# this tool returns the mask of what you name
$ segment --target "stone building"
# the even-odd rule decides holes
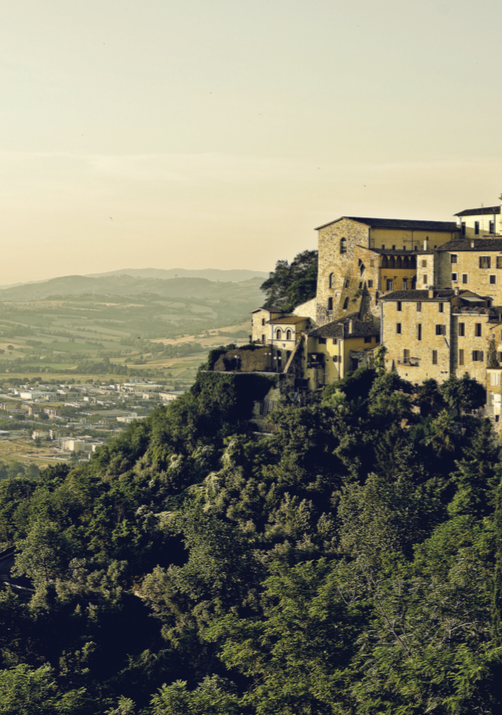
[[[387,366],[415,384],[434,377],[440,383],[454,373],[460,377],[466,372],[486,386],[488,393],[487,411],[495,421],[501,422],[502,403],[502,306],[502,265],[501,206],[464,210],[455,214],[458,222],[390,219],[343,216],[318,228],[319,267],[316,296],[309,302],[296,308],[292,316],[276,308],[260,308],[253,312],[253,341],[268,347],[269,366],[276,372],[286,372],[296,358],[295,378],[297,385],[309,391],[316,390],[342,378],[368,360],[368,355],[380,344],[385,345]],[[498,359],[488,364],[488,348],[493,337]]]

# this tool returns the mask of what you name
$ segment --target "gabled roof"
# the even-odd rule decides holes
[[[263,306],[261,307],[256,309],[252,311],[250,311],[251,314],[256,312],[263,311],[261,310],[267,311],[270,313],[285,313],[289,312],[282,309],[283,308],[273,307],[269,307]]]
[[[314,230],[319,230],[338,222],[344,218],[364,224],[372,228],[379,229],[389,229],[413,231],[450,232],[458,231],[458,225],[454,222],[439,221],[417,220],[394,219],[361,217],[347,216],[343,216],[338,219],[318,227]]]
[[[489,215],[500,214],[501,209],[500,205],[496,206],[488,207],[483,207],[471,209],[464,210],[453,215],[460,217],[475,215]]]
[[[309,317],[293,316],[283,316],[285,317],[278,318],[271,320],[267,321],[268,324],[276,325],[283,324],[297,324],[309,320]]]
[[[440,246],[435,250],[439,251],[448,251],[452,252],[471,251],[502,251],[502,238],[463,238],[459,239],[456,239]]]
[[[442,289],[434,290],[434,298],[429,298],[429,290],[404,290],[394,291],[380,297],[381,301],[405,301],[422,302],[426,301],[435,302],[447,301],[456,295],[454,289]]]
[[[352,338],[356,337],[379,336],[379,328],[375,327],[372,322],[360,320],[357,313],[353,313],[349,315],[324,325],[308,333],[308,336],[316,338],[323,337]],[[352,322],[352,329],[350,332],[350,325]]]

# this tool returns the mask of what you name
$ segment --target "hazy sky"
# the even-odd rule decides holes
[[[4,0],[0,5],[0,209],[3,255],[0,267],[0,284],[74,273],[88,273],[129,267],[244,268],[271,270],[278,258],[291,259],[298,251],[316,246],[315,227],[343,215],[451,219],[453,213],[472,206],[497,204],[502,188],[502,93],[500,88],[502,8],[501,0],[378,0],[183,0]]]

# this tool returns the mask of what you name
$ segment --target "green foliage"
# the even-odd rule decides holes
[[[265,307],[278,307],[287,312],[293,310],[297,306],[315,297],[317,285],[318,251],[303,251],[297,255],[290,264],[286,260],[281,260],[276,263],[275,271],[270,273],[270,277],[261,285],[261,289],[266,295]]]
[[[375,366],[355,372],[324,395],[323,403],[301,408],[283,406],[269,417],[267,433],[257,434],[251,421],[253,402],[262,400],[278,379],[261,376],[200,373],[193,389],[100,448],[88,464],[58,465],[33,474],[6,472],[0,483],[0,542],[16,548],[14,576],[29,590],[0,591],[0,712],[100,713],[129,715],[200,714],[284,715],[451,714],[494,713],[502,710],[501,454],[490,423],[469,413],[481,403],[482,391],[469,377],[415,387]]]

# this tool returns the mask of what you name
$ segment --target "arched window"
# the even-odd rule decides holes
[[[342,237],[340,241],[340,253],[342,254],[347,252],[347,239],[344,237]]]
[[[286,340],[291,340],[292,338],[292,331],[288,329],[286,333]]]
[[[329,276],[329,287],[330,289],[334,288],[335,282],[334,277],[334,273],[331,273]]]
[[[349,297],[346,297],[344,301],[343,308],[345,311],[348,307],[349,303]]]
[[[276,332],[276,339],[279,340],[282,338],[282,333],[281,329],[277,329]]]
[[[327,307],[328,311],[332,311],[333,309],[333,298],[331,297],[329,298],[328,299],[328,305]]]

